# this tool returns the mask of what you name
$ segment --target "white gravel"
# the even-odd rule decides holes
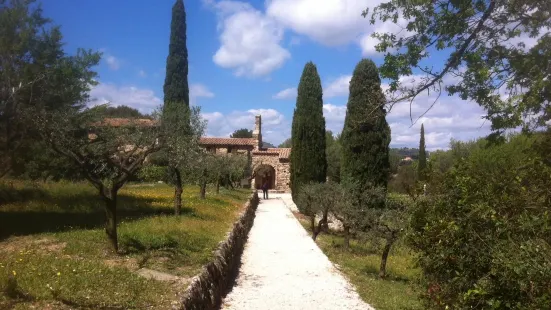
[[[333,265],[318,247],[289,210],[293,205],[289,194],[272,194],[269,200],[262,200],[256,212],[256,217],[246,245],[236,285],[223,302],[222,309],[344,309],[348,310],[365,309],[375,309],[362,301],[351,285]]]

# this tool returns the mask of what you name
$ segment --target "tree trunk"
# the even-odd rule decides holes
[[[393,240],[387,239],[385,246],[383,250],[380,267],[379,276],[381,278],[385,278],[386,276],[386,266],[388,255],[392,245],[394,242]]]
[[[175,168],[174,171],[174,180],[175,186],[174,184],[175,189],[174,196],[174,211],[177,216],[181,214],[182,202],[182,197],[183,189],[181,175],[179,169]]]
[[[206,178],[207,174],[207,170],[205,169],[204,168],[203,173],[200,188],[200,199],[206,199],[206,192],[207,182]]]
[[[312,234],[312,238],[315,242],[315,240],[317,236],[315,224],[315,215],[311,215],[313,216],[310,216],[310,223]]]
[[[323,212],[322,224],[323,224],[322,228],[325,233],[327,233],[329,232],[328,221],[328,209],[325,209]]]
[[[326,224],[327,223],[323,220],[325,219],[323,218],[318,222],[318,226],[317,229],[314,229],[312,238],[313,238],[314,242],[315,241],[317,237],[322,230],[322,226],[323,228],[325,223]]]
[[[350,228],[348,226],[344,225],[343,227],[344,233],[344,247],[347,251],[350,247]]]
[[[216,194],[219,194],[220,192],[220,179],[218,179],[216,183]]]
[[[112,188],[109,189],[105,191],[108,192],[102,194],[105,204],[105,214],[106,216],[105,229],[110,245],[116,254],[118,251],[117,220],[116,210],[117,202],[117,190]]]

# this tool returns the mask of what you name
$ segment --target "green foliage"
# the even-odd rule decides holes
[[[151,118],[151,116],[143,114],[136,109],[133,108],[128,106],[122,105],[121,106],[111,107],[111,106],[106,108],[104,112],[106,117],[121,118]]]
[[[162,123],[164,156],[170,167],[180,169],[182,174],[191,173],[185,170],[192,170],[196,168],[196,164],[204,154],[204,149],[200,146],[199,142],[206,129],[206,121],[202,118],[200,107],[194,107],[189,109],[170,104],[163,107],[163,125]]]
[[[293,139],[289,138],[287,139],[278,146],[278,148],[291,148],[292,146],[292,140]]]
[[[336,183],[340,183],[341,165],[341,153],[340,136],[338,135],[335,137],[331,131],[326,131],[326,147],[327,169],[327,176],[330,181]]]
[[[145,165],[138,171],[137,175],[137,179],[142,182],[149,182],[166,181],[167,173],[167,168],[165,167],[153,165]]]
[[[427,0],[413,1],[392,0],[379,5],[372,10],[371,22],[384,21],[399,24],[395,31],[373,34],[379,41],[375,48],[386,55],[381,70],[381,77],[391,79],[389,103],[395,103],[405,100],[413,100],[417,95],[425,92],[438,93],[445,90],[450,94],[457,94],[462,99],[475,101],[488,111],[487,118],[492,121],[492,129],[498,134],[502,134],[506,128],[513,128],[523,125],[527,129],[543,126],[551,117],[549,106],[551,82],[550,75],[551,47],[549,8],[547,0],[505,1],[431,1]],[[433,61],[435,52],[445,57],[442,66],[434,66]],[[414,74],[422,76],[413,83],[405,84],[403,78]],[[532,46],[526,44],[528,36],[535,42]],[[368,16],[367,9],[362,15]]]
[[[302,214],[309,216],[313,216],[318,213],[332,208],[339,199],[338,186],[334,186],[335,184],[329,183],[308,183],[301,187],[301,190],[298,195],[297,203],[297,207]]]
[[[412,164],[399,166],[397,174],[390,179],[388,184],[388,188],[389,192],[404,194],[406,194],[412,197],[417,197],[423,190],[423,184],[419,182],[418,169],[418,163],[414,163]]]
[[[172,10],[171,30],[170,37],[169,52],[166,63],[166,74],[164,86],[164,99],[165,107],[168,105],[175,105],[189,108],[188,62],[188,58],[186,26],[186,14],[183,0],[176,0]]]
[[[393,175],[398,173],[398,169],[400,165],[402,158],[402,157],[395,148],[391,148],[389,151],[389,161],[390,173]]]
[[[34,156],[41,157],[45,154],[30,153],[34,144],[40,141],[33,113],[39,110],[55,111],[82,108],[88,100],[90,88],[96,84],[96,73],[90,69],[99,63],[100,54],[87,50],[78,49],[75,55],[67,55],[63,49],[63,38],[59,27],[52,25],[50,20],[42,16],[42,11],[35,1],[3,0],[0,11],[0,89],[0,178],[15,168],[17,174],[25,174],[27,160],[33,160]]]
[[[551,192],[551,167],[545,161],[551,150],[545,142],[551,140],[551,134],[530,136],[518,135],[509,138],[507,143],[473,149],[469,156],[459,161],[448,173],[444,187],[439,195],[418,200],[411,220],[411,245],[419,254],[419,264],[423,271],[426,290],[424,295],[427,306],[436,309],[447,307],[451,309],[546,309],[551,301],[551,292],[548,287],[551,282],[551,228]]]
[[[418,176],[420,181],[425,181],[427,178],[427,157],[426,153],[424,124],[422,124],[421,128],[420,139],[419,150],[418,171]]]
[[[323,115],[323,102],[321,81],[316,67],[312,62],[308,62],[304,68],[298,88],[298,93],[296,107],[294,111],[292,127],[292,149],[290,161],[290,174],[291,188],[293,196],[296,199],[300,191],[300,187],[311,182],[321,183],[325,182],[327,171],[326,148],[325,119]]]
[[[380,81],[377,68],[371,60],[364,59],[357,64],[350,83],[350,91],[345,122],[341,138],[342,151],[341,182],[348,184],[349,189],[351,184],[355,184],[360,192],[367,188],[381,186],[386,188],[390,169],[389,156],[390,129],[385,118],[386,114],[384,107],[385,99],[380,86]]]
[[[235,130],[230,136],[230,138],[252,138],[253,136],[253,131],[245,128],[243,128],[241,129]]]

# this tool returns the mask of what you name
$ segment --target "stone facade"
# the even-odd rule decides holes
[[[240,154],[248,156],[250,160],[252,176],[249,177],[251,188],[258,188],[267,181],[270,189],[285,192],[290,192],[290,164],[289,159],[291,148],[262,148],[262,131],[261,116],[257,115],[255,119],[255,125],[252,138],[223,138],[205,137],[201,139],[201,145],[207,149],[207,151],[217,154]]]

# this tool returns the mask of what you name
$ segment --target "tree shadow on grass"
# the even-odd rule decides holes
[[[383,280],[391,281],[407,283],[411,281],[409,278],[399,275],[397,275],[393,273],[387,269],[386,276]],[[367,274],[374,278],[378,279],[382,279],[379,276],[379,269],[376,267],[372,265],[365,265],[361,270],[362,272]]]
[[[22,203],[21,208],[15,210],[9,209],[4,211],[0,205],[0,241],[11,236],[17,236],[49,232],[59,232],[77,229],[90,229],[103,227],[105,220],[103,201],[91,191],[56,197],[52,197],[46,193],[39,208],[26,208]],[[154,198],[138,197],[122,194],[118,198],[118,221],[132,221],[153,216],[173,214],[173,210],[170,206],[164,207],[153,207]],[[181,211],[183,216],[193,216],[195,211],[191,208],[183,207]],[[48,210],[48,206],[55,206],[53,210]]]

